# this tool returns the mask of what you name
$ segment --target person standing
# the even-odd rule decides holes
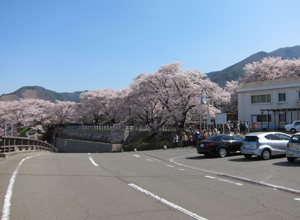
[[[246,121],[244,121],[243,126],[243,135],[246,135],[247,134],[248,126],[248,125]]]
[[[189,146],[193,146],[193,133],[190,133],[189,136],[188,144]]]
[[[246,122],[246,126],[247,124],[246,130],[246,134],[249,134],[250,123],[247,121]]]
[[[239,123],[239,134],[244,134],[244,124],[241,120]]]
[[[179,138],[177,134],[175,134],[173,138],[173,149],[176,148],[177,148],[178,144]]]
[[[185,131],[182,136],[183,149],[185,147],[186,147],[188,139],[187,134],[186,136]]]

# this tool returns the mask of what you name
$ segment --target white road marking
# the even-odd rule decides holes
[[[215,179],[221,181],[226,182],[237,185],[242,186],[243,184],[231,181],[224,179],[218,178],[211,176],[205,176],[206,178]]]
[[[300,201],[300,198],[294,198],[295,201]]]
[[[174,168],[173,167],[175,166],[170,165],[166,165],[166,166]]]
[[[260,182],[245,178],[231,175],[222,173],[220,173],[213,171],[205,170],[182,164],[175,162],[174,160],[182,157],[191,156],[189,155],[184,155],[182,156],[181,156],[173,158],[170,159],[171,162],[179,166],[180,166],[196,170],[208,173],[217,175],[231,178],[246,182],[254,184],[256,184],[267,187],[277,190],[280,190],[292,193],[299,194],[300,194],[300,190],[298,190],[290,188],[280,186],[266,183],[262,182]]]
[[[146,159],[150,162],[154,162],[154,161],[150,159]]]
[[[146,155],[142,155],[140,156],[145,157],[154,161],[158,162],[162,162],[162,161],[152,157]],[[137,156],[138,156],[138,155],[137,154]]]
[[[141,157],[138,155],[133,155],[133,156],[137,157]]]
[[[94,166],[99,166],[93,159],[92,157],[89,157],[89,159]]]
[[[33,157],[39,156],[43,154],[37,154],[39,155],[35,155],[27,157],[24,160],[23,158],[19,164],[18,164],[11,177],[9,183],[4,199],[3,207],[2,212],[1,220],[8,220],[10,219],[11,207],[11,199],[13,194],[13,190],[16,178],[19,170],[24,161]]]
[[[183,213],[189,216],[199,220],[207,220],[207,219],[189,211],[184,208],[181,207],[160,197],[159,196],[152,193],[132,183],[128,184],[128,185],[137,190],[165,204],[173,208],[178,210]]]

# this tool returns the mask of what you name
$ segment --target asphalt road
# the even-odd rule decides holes
[[[104,219],[112,220],[119,219],[131,220],[150,219],[211,219],[218,220],[235,219],[239,220],[264,219],[280,220],[285,219],[300,219],[300,179],[299,175],[300,159],[293,164],[288,163],[285,157],[277,157],[267,161],[260,160],[256,158],[246,159],[240,155],[234,155],[224,158],[207,158],[197,154],[195,148],[184,149],[175,149],[135,152],[94,154],[58,154],[52,153],[19,155],[5,159],[0,159],[0,204],[2,208],[2,215],[1,220],[7,219],[16,220],[51,220],[55,219],[64,220],[85,219],[89,220]]]

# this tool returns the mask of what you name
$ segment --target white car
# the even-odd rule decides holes
[[[287,160],[291,163],[292,163],[298,158],[300,158],[300,133],[299,133],[292,135],[292,136],[289,141],[287,145],[286,154]]]
[[[289,131],[293,134],[297,132],[300,132],[300,121],[295,121],[291,124],[285,125],[286,132],[287,131]]]
[[[241,154],[246,158],[251,158],[253,154],[265,160],[269,159],[272,157],[270,156],[279,155],[284,155],[286,151],[287,145],[290,139],[291,135],[279,132],[259,132],[257,133],[253,133],[246,135],[244,139],[243,144],[241,147]]]

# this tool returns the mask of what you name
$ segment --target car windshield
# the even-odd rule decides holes
[[[233,140],[239,141],[243,141],[243,138],[239,136],[231,136],[235,139]]]
[[[233,140],[232,136],[225,136],[223,137],[222,138],[223,141],[228,141]]]
[[[214,136],[210,137],[204,140],[209,141],[215,141],[221,138],[217,136]]]
[[[269,134],[265,136],[266,139],[271,140],[280,140],[278,136],[275,134]]]
[[[298,135],[294,135],[296,136],[293,136],[290,140],[291,143],[300,143],[300,136]]]
[[[256,136],[245,136],[245,137],[244,141],[251,142],[257,142],[258,141],[258,137]]]
[[[282,134],[278,134],[279,139],[282,140],[288,140],[291,138],[289,136]]]

